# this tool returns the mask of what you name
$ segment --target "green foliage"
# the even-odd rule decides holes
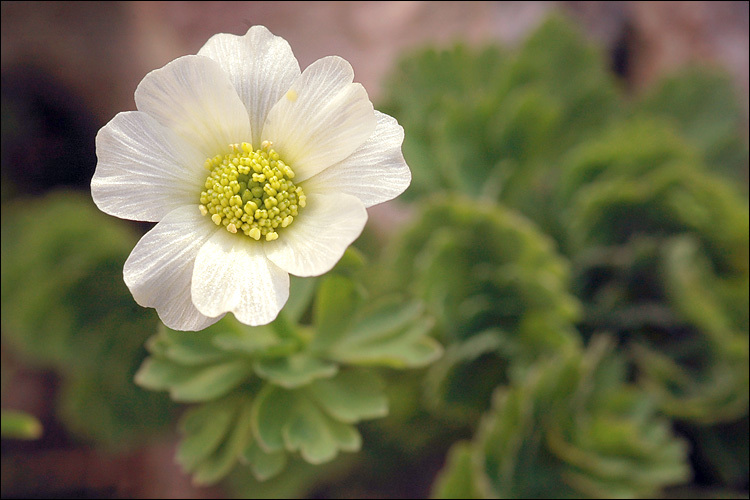
[[[625,363],[614,354],[612,343],[602,338],[594,340],[586,353],[573,352],[539,360],[526,378],[499,389],[495,394],[493,408],[484,416],[479,432],[470,443],[462,442],[455,445],[446,468],[438,479],[434,493],[435,498],[619,498],[650,497],[665,486],[685,481],[690,473],[685,461],[687,452],[686,444],[673,436],[667,421],[656,417],[654,405],[644,393],[626,383]]]
[[[660,398],[663,410],[678,418],[707,422],[736,419],[747,412],[748,396],[748,311],[748,203],[721,179],[702,171],[698,156],[656,122],[638,120],[628,122],[578,150],[567,165],[561,198],[570,251],[576,269],[578,290],[588,308],[582,326],[588,331],[606,329],[614,332],[632,347],[644,385]]]
[[[532,223],[516,213],[504,209],[494,204],[454,195],[425,202],[421,211],[400,237],[395,240],[387,266],[393,274],[392,279],[398,287],[407,287],[427,304],[449,346],[445,356],[431,368],[427,381],[430,395],[436,405],[452,411],[485,409],[494,386],[506,381],[511,376],[506,367],[510,366],[520,377],[525,367],[543,353],[574,348],[578,343],[578,335],[573,325],[579,313],[579,304],[568,292],[568,270],[566,262],[555,252],[553,243],[539,232]]]
[[[558,412],[559,401],[534,395],[538,387],[527,378],[543,372],[543,360],[555,352],[575,358],[577,350],[604,331],[616,339],[618,363],[626,363],[632,406],[648,405],[649,423],[655,411],[672,420],[694,449],[696,476],[710,477],[716,487],[746,488],[748,433],[744,428],[729,439],[727,430],[747,421],[749,348],[747,140],[740,126],[743,114],[726,77],[694,68],[669,78],[641,97],[623,96],[598,53],[562,19],[547,20],[514,54],[497,48],[425,50],[403,59],[387,83],[384,106],[405,128],[404,153],[415,179],[407,194],[420,205],[408,229],[394,241],[387,263],[397,284],[423,299],[436,318],[447,354],[429,369],[423,391],[435,414],[454,414],[472,430],[473,417],[494,390],[498,400],[473,442],[456,445],[437,489],[443,497],[506,496],[654,495],[663,486],[688,479],[681,447],[651,448],[638,440],[653,431],[630,429],[636,460],[624,441],[601,461],[588,447],[607,437],[563,430],[578,412]],[[620,414],[605,403],[580,415]],[[487,440],[506,447],[507,458],[479,445]],[[479,471],[489,461],[503,465],[501,473]],[[489,438],[505,425],[510,435]],[[529,417],[524,411],[550,413],[543,418]],[[540,489],[533,491],[521,481],[536,481]],[[605,425],[612,436],[627,432]],[[593,456],[591,468],[578,459]],[[528,442],[514,440],[528,431]]]
[[[689,68],[673,76],[667,78],[653,89],[637,103],[635,112],[666,118],[692,143],[700,149],[709,168],[723,174],[732,180],[746,183],[748,170],[748,148],[747,139],[742,135],[743,114],[737,103],[737,93],[727,75],[710,72],[703,68]]]
[[[145,355],[142,342],[157,328],[156,316],[135,304],[122,279],[122,265],[135,244],[136,236],[119,222],[99,212],[87,196],[70,193],[57,193],[41,199],[21,200],[2,208],[2,318],[3,340],[32,363],[57,371],[62,377],[58,406],[60,415],[71,431],[80,436],[114,448],[127,448],[163,426],[168,420],[171,406],[166,398],[133,386],[132,377]]]
[[[332,461],[340,452],[359,451],[363,440],[355,425],[361,421],[385,416],[389,410],[381,379],[370,367],[412,368],[429,364],[441,354],[441,347],[428,336],[433,325],[416,303],[389,301],[362,306],[364,298],[346,269],[356,264],[356,257],[345,257],[337,271],[317,280],[295,280],[289,306],[269,325],[249,328],[228,317],[201,332],[176,332],[165,327],[147,343],[151,354],[136,375],[136,382],[147,389],[168,391],[175,401],[200,404],[187,412],[180,421],[183,437],[176,459],[198,484],[211,484],[225,477],[239,463],[246,465],[258,480],[265,480],[282,473],[288,462],[297,456],[312,465]],[[312,324],[301,321],[309,309],[307,305],[314,293]]]
[[[523,208],[526,215],[545,225],[543,207],[548,206],[550,193],[554,191],[558,175],[557,162],[560,154],[589,138],[622,113],[613,78],[606,70],[598,50],[586,43],[566,22],[552,18],[533,34],[517,54],[511,55],[492,47],[476,52],[461,46],[449,51],[437,52],[430,49],[402,61],[387,83],[384,110],[396,116],[407,131],[403,149],[413,173],[413,182],[405,196],[423,196],[443,189],[473,196],[482,195]]]
[[[23,412],[8,410],[2,410],[1,415],[1,425],[0,430],[3,438],[30,440],[36,439],[40,437],[43,431],[41,424],[36,418]]]

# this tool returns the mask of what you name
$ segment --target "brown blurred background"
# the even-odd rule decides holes
[[[252,25],[261,24],[288,40],[303,68],[322,56],[334,54],[347,58],[377,106],[381,82],[403,50],[430,44],[444,46],[459,40],[475,44],[493,41],[516,45],[552,11],[561,11],[578,22],[584,31],[607,50],[611,63],[626,88],[635,93],[676,68],[697,62],[721,67],[733,77],[748,127],[748,2],[692,2],[2,2],[2,85],[4,117],[6,105],[27,111],[28,123],[14,124],[19,132],[9,137],[3,117],[2,178],[11,180],[12,188],[3,187],[3,195],[38,193],[63,184],[86,189],[95,167],[94,135],[116,112],[134,109],[133,93],[142,76],[179,56],[195,53],[210,36],[219,32],[242,34]],[[5,442],[3,446],[3,497],[24,497],[32,492],[40,497],[102,495],[118,497],[209,497],[222,494],[218,490],[194,489],[173,462],[174,444],[170,439],[128,455],[103,455],[68,440],[52,415],[51,403],[55,389],[55,376],[15,366],[14,381],[3,390],[2,407],[24,410],[41,418],[46,434],[39,442],[12,450],[17,468],[9,472]],[[37,154],[51,155],[58,168],[51,172],[34,160]],[[3,364],[16,362],[9,353],[3,351]]]
[[[144,74],[182,55],[195,53],[211,35],[220,32],[243,34],[251,25],[262,24],[289,41],[303,68],[324,55],[337,54],[352,62],[357,78],[377,101],[381,80],[402,50],[430,43],[445,45],[458,39],[476,43],[495,41],[516,44],[552,10],[562,10],[580,22],[585,31],[608,48],[628,84],[638,90],[675,68],[696,61],[722,66],[734,76],[738,92],[747,104],[748,84],[748,2],[2,2],[2,72],[18,66],[30,66],[48,73],[58,83],[84,99],[97,119],[106,121],[119,111],[134,108],[133,91]]]

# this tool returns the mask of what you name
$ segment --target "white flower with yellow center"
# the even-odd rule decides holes
[[[165,325],[180,330],[201,330],[231,311],[244,324],[257,325],[273,321],[289,297],[289,274],[314,277],[330,270],[363,229],[367,219],[366,207],[390,200],[405,190],[412,178],[401,152],[404,131],[391,116],[374,111],[365,89],[353,80],[353,70],[347,61],[334,56],[317,60],[302,73],[287,41],[256,25],[243,36],[220,34],[213,36],[196,55],[184,56],[145,76],[135,92],[136,111],[119,113],[99,131],[96,140],[98,163],[91,185],[93,199],[101,210],[117,217],[159,223],[140,240],[124,265],[124,279],[139,305],[155,308]]]

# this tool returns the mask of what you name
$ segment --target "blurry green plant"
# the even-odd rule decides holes
[[[404,58],[387,82],[383,108],[405,127],[404,153],[415,179],[407,195],[421,207],[412,226],[394,243],[390,262],[415,294],[423,299],[436,315],[447,354],[430,369],[423,392],[439,413],[466,405],[464,398],[486,401],[493,390],[522,395],[525,376],[566,337],[570,346],[585,344],[602,330],[613,336],[637,395],[676,423],[692,446],[698,476],[711,478],[717,487],[747,488],[747,429],[728,440],[727,429],[740,429],[748,414],[748,266],[747,138],[741,132],[742,113],[728,78],[700,69],[685,70],[637,99],[624,96],[597,49],[592,47],[564,19],[548,19],[515,54],[494,47],[474,50],[461,45],[446,51],[425,50]],[[680,474],[642,489],[614,484],[574,490],[571,494],[646,495],[689,475]],[[470,455],[463,447],[453,455],[455,469],[467,469],[486,452],[476,445]],[[467,489],[463,494],[523,495],[522,490]],[[496,220],[524,219],[531,221],[503,233]],[[648,473],[648,461],[633,461],[634,477]],[[531,478],[544,473],[542,462],[524,471]],[[561,254],[545,241],[545,233],[556,242]],[[674,463],[686,460],[683,452],[672,456]],[[474,442],[482,441],[489,431],[480,431]],[[547,400],[532,403],[543,410]],[[497,407],[489,413],[499,419]]]
[[[132,384],[132,377],[145,355],[143,344],[148,335],[156,329],[157,319],[151,312],[136,305],[122,280],[122,266],[136,239],[132,231],[98,211],[87,195],[63,192],[32,200],[20,199],[2,208],[2,339],[32,364],[58,372],[62,378],[57,408],[63,421],[74,434],[112,448],[126,448],[138,443],[169,421],[171,405],[167,398],[144,391]]]
[[[726,182],[701,170],[694,155],[685,152],[676,137],[669,137],[657,123],[635,120],[580,149],[567,166],[561,214],[568,230],[570,251],[576,270],[578,291],[589,309],[581,325],[589,332],[604,329],[615,332],[626,343],[632,346],[646,386],[660,396],[664,410],[676,417],[710,423],[741,417],[747,411],[748,389],[747,305],[748,301],[748,206]]]
[[[542,357],[524,379],[498,389],[495,394],[493,408],[484,417],[479,431],[472,441],[457,443],[451,451],[447,466],[437,480],[433,496],[439,498],[648,498],[656,494],[665,486],[682,483],[690,477],[690,471],[686,461],[687,445],[673,435],[668,421],[658,417],[655,405],[643,391],[626,383],[627,373],[626,362],[614,352],[614,343],[604,337],[593,340],[586,352],[568,352],[552,357]]]
[[[440,345],[428,336],[434,325],[419,304],[394,298],[366,304],[357,280],[339,270],[351,267],[356,255],[351,249],[337,269],[320,279],[296,279],[292,286],[293,295],[277,319],[267,326],[247,327],[229,317],[201,332],[178,332],[165,328],[147,344],[151,354],[135,377],[139,385],[152,390],[168,390],[174,401],[200,404],[184,414],[180,424],[183,437],[176,459],[198,484],[211,484],[226,476],[238,462],[248,465],[255,477],[263,481],[278,474],[285,468],[290,456],[299,456],[308,463],[319,464],[332,460],[342,451],[358,451],[363,441],[355,425],[361,421],[385,416],[389,410],[381,379],[373,367],[403,369],[424,366],[435,360],[442,352]],[[314,296],[310,323],[306,322],[305,315]]]
[[[413,173],[413,183],[405,195],[414,199],[443,190],[496,200],[519,209],[547,230],[551,195],[555,191],[559,173],[556,168],[557,159],[571,148],[598,134],[601,129],[624,113],[614,79],[607,69],[599,50],[589,44],[567,23],[553,18],[536,31],[516,54],[508,54],[496,47],[474,51],[463,46],[440,52],[430,49],[404,59],[386,83],[384,111],[397,117],[406,130],[404,153]]]
[[[449,347],[444,357],[431,367],[426,380],[428,393],[434,408],[452,412],[468,412],[475,417],[488,406],[491,394],[495,387],[515,377],[522,377],[527,366],[545,353],[569,350],[579,345],[579,336],[573,325],[579,315],[579,303],[569,292],[569,274],[567,264],[555,251],[553,243],[521,215],[497,205],[456,194],[425,201],[409,226],[394,242],[384,267],[389,270],[388,281],[397,289],[408,289],[427,304],[433,316],[437,318],[441,338]]]
[[[686,68],[677,74],[665,79],[640,99],[634,106],[635,113],[647,116],[655,116],[665,120],[701,152],[706,165],[710,170],[720,173],[738,185],[744,186],[747,194],[748,166],[748,144],[746,136],[742,133],[743,127],[743,113],[738,103],[736,91],[727,75],[706,68]]]
[[[0,422],[2,422],[0,429],[2,437],[5,438],[29,440],[37,439],[42,435],[43,429],[41,423],[33,416],[23,412],[2,409]]]

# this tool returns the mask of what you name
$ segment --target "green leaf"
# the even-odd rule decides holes
[[[252,374],[252,368],[246,360],[240,360],[221,364],[211,365],[194,370],[189,377],[170,386],[170,395],[174,401],[191,402],[199,402],[206,401],[223,396],[247,379]]]
[[[457,442],[451,449],[447,458],[445,467],[437,477],[433,486],[431,498],[446,499],[466,499],[481,498],[480,493],[475,484],[475,470],[470,443],[466,442]]]
[[[410,302],[404,303],[400,298],[393,298],[371,307],[369,313],[365,313],[363,318],[355,324],[347,338],[356,337],[364,339],[377,338],[403,329],[407,327],[418,318],[423,313],[424,309],[422,305],[416,302]]]
[[[287,357],[274,359],[259,359],[252,365],[257,375],[273,383],[289,389],[306,385],[317,379],[333,377],[338,371],[338,365],[315,358],[305,353],[298,353]]]
[[[442,354],[443,350],[441,345],[435,340],[428,336],[433,329],[434,322],[428,318],[405,331],[387,337],[364,339],[351,340],[337,345],[332,351],[331,355],[339,361],[350,364],[366,366],[387,366],[399,369],[423,367],[437,360]]]
[[[355,423],[361,420],[383,417],[388,414],[388,402],[383,392],[383,381],[371,372],[350,370],[342,372],[334,378],[327,380],[318,380],[309,386],[310,394],[321,407],[332,417],[340,421],[348,423]]]
[[[252,402],[248,399],[244,399],[235,415],[234,424],[227,438],[212,455],[198,464],[195,468],[192,480],[198,485],[209,485],[215,483],[227,475],[236,464],[238,459],[252,437],[251,424]]]
[[[482,411],[487,408],[491,395],[507,367],[500,355],[502,342],[502,332],[490,330],[481,332],[462,342],[452,344],[447,348],[444,356],[429,368],[425,381],[425,393],[431,405],[438,411],[462,416],[473,409]],[[483,377],[476,377],[479,372]]]
[[[310,346],[311,350],[324,350],[343,336],[351,324],[362,297],[356,284],[349,278],[341,275],[331,274],[322,279],[316,298],[314,314],[316,334]]]
[[[271,327],[266,325],[255,327],[246,327],[229,332],[219,334],[214,337],[213,342],[215,346],[229,353],[253,355],[264,353],[268,350],[282,345],[284,342],[279,338]]]
[[[626,382],[627,372],[613,350],[614,343],[601,337],[593,339],[585,352],[569,351],[550,358],[541,358],[528,370],[525,377],[512,381],[508,387],[499,387],[495,395],[492,409],[486,414],[472,443],[460,446],[436,488],[458,496],[477,493],[484,498],[512,498],[649,497],[658,493],[663,487],[682,483],[688,479],[687,445],[673,435],[668,423],[658,417],[648,395]]]
[[[290,452],[299,452],[303,459],[312,464],[318,464],[330,461],[338,455],[339,451],[357,451],[361,445],[361,436],[355,428],[347,423],[338,421],[328,415],[318,406],[305,388],[291,391],[267,384],[256,399],[253,411],[253,432],[262,451],[268,454],[281,453],[284,449]]]
[[[158,391],[171,389],[172,386],[186,382],[195,374],[195,369],[183,366],[167,360],[152,357],[145,360],[138,371],[135,376],[135,382],[146,389]]]
[[[43,429],[40,422],[34,417],[22,412],[7,410],[2,410],[0,422],[2,422],[1,433],[3,438],[30,440],[37,439],[42,435]]]
[[[180,430],[185,435],[179,445],[176,456],[176,460],[186,471],[191,472],[203,461],[216,451],[227,436],[235,419],[241,400],[234,398],[230,398],[210,402],[196,407],[186,412],[180,420]]]
[[[283,440],[288,451],[299,451],[303,459],[312,464],[319,464],[327,462],[335,458],[340,450],[357,451],[361,445],[361,437],[354,427],[344,423],[335,421],[323,413],[319,408],[306,398],[300,398],[294,412],[282,430]]]
[[[695,238],[687,237],[679,237],[671,240],[665,247],[666,258],[664,267],[666,289],[672,302],[687,319],[713,337],[715,341],[726,343],[732,334],[732,326],[729,321],[729,317],[723,309],[721,303],[714,294],[720,289],[714,281],[716,278],[711,271],[711,264],[705,256],[701,254],[698,243]]]
[[[198,365],[214,363],[226,358],[227,354],[215,345],[215,333],[206,331],[198,332],[182,332],[164,328],[163,332],[164,338],[164,342],[160,347],[160,356],[165,357],[174,362],[183,365]]]
[[[383,304],[357,322],[341,341],[331,346],[329,355],[334,359],[346,363],[364,365],[380,365],[401,368],[425,366],[442,355],[442,348],[438,342],[428,336],[434,327],[431,319],[421,318],[422,308],[417,304],[402,304],[395,301]]]
[[[279,451],[267,453],[253,440],[245,449],[240,459],[249,465],[254,476],[260,481],[265,481],[281,473],[287,465],[287,455],[285,451]]]
[[[315,277],[304,277],[290,276],[291,280],[290,285],[290,295],[288,300],[284,307],[284,312],[291,322],[299,322],[303,315],[307,310],[310,303],[315,293],[319,280]]]
[[[664,117],[671,120],[674,126],[702,150],[703,155],[711,169],[722,172],[730,178],[746,184],[746,177],[748,157],[747,137],[743,137],[743,112],[737,100],[736,91],[728,74],[719,74],[705,68],[687,68],[661,81],[650,90],[636,106],[636,112]]]
[[[261,391],[256,398],[253,408],[252,419],[254,435],[260,447],[267,453],[271,453],[283,450],[284,444],[282,430],[297,404],[297,398],[296,393],[282,389],[276,386],[268,384]]]

